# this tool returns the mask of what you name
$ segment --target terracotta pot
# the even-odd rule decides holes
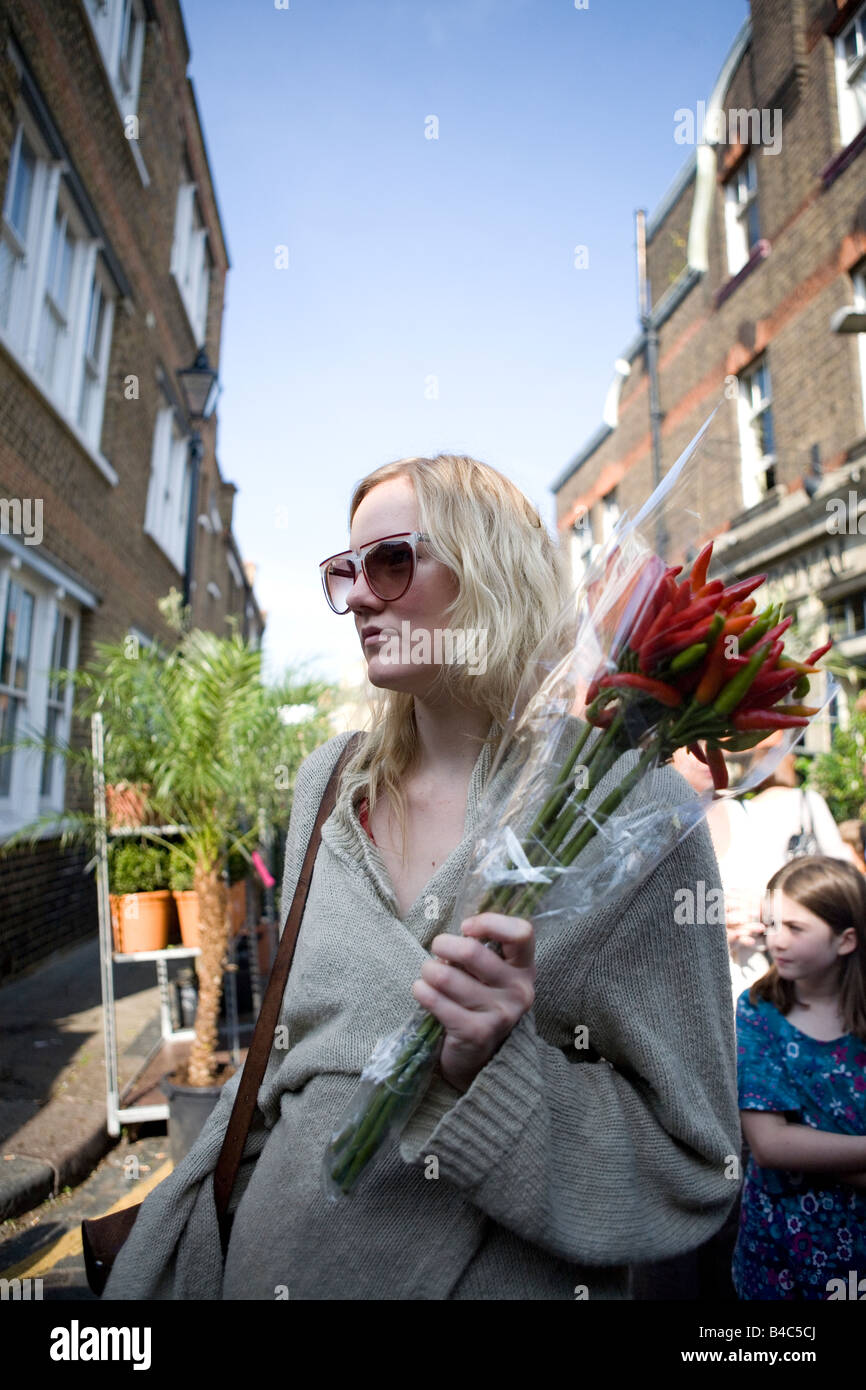
[[[172,896],[169,890],[157,890],[148,892],[122,895],[109,895],[115,948],[120,953],[130,953],[165,949],[168,944],[172,915]]]
[[[174,891],[173,895],[177,908],[183,945],[189,947],[200,947],[199,903],[197,891],[192,890]]]
[[[106,806],[108,825],[111,830],[122,828],[136,828],[147,824],[148,814],[147,795],[151,787],[134,785],[124,782],[106,786]]]

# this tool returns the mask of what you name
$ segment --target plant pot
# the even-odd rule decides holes
[[[175,1168],[180,1164],[197,1140],[205,1123],[218,1101],[224,1081],[205,1087],[195,1087],[179,1083],[167,1076],[158,1084],[169,1101],[169,1138],[172,1161]]]
[[[182,940],[184,946],[197,947],[201,946],[198,893],[194,890],[174,890],[173,895],[177,908]],[[229,904],[234,936],[244,927],[246,912],[245,883],[241,882],[230,887]],[[243,893],[236,893],[235,889],[242,889]]]
[[[137,828],[147,824],[149,786],[135,785],[125,782],[106,786],[106,810],[109,829],[114,830],[121,828]]]
[[[119,953],[128,954],[136,952],[162,950],[167,947],[172,919],[172,895],[168,889],[140,893],[119,895],[109,895],[115,948]]]
[[[173,895],[177,908],[183,945],[189,947],[200,947],[199,901],[197,892],[193,890],[175,891]]]

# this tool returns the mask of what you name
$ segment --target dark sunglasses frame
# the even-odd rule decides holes
[[[368,586],[374,594],[384,602],[395,601],[406,593],[414,579],[417,566],[417,545],[419,541],[429,541],[430,537],[424,533],[415,531],[410,533],[398,533],[373,540],[362,547],[359,551],[347,550],[330,556],[319,565],[324,593],[329,606],[336,614],[343,615],[349,611],[348,605],[341,609],[336,607],[328,591],[327,578],[328,567],[338,560],[352,564],[354,572],[350,589],[357,581],[359,570],[363,573]],[[411,562],[409,580],[399,593],[388,595],[380,594],[371,580],[366,563],[369,553],[377,547],[387,541],[403,541],[408,544],[411,554]]]

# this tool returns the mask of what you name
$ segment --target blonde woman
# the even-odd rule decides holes
[[[740,1154],[735,1049],[724,927],[674,924],[675,892],[697,881],[720,882],[708,834],[701,824],[636,891],[615,906],[536,934],[532,922],[491,913],[451,924],[487,774],[528,658],[545,634],[562,647],[569,623],[557,624],[569,591],[563,558],[532,506],[506,477],[472,458],[440,454],[383,465],[358,484],[350,504],[348,546],[321,564],[328,604],[355,624],[374,692],[371,728],[344,773],[335,810],[325,824],[282,1014],[290,1045],[272,1053],[230,1208],[235,1217],[223,1270],[211,1179],[238,1083],[232,1078],[188,1158],[147,1199],[106,1287],[105,1298],[186,1298],[415,1300],[628,1298],[631,1263],[663,1260],[703,1244],[722,1224],[738,1190],[731,1156]],[[378,1153],[349,1199],[330,1204],[319,1186],[323,1151],[377,1039],[401,1026],[415,1000],[433,1012],[446,1029],[434,1082],[399,1139]],[[283,925],[326,780],[349,735],[343,732],[307,757],[296,779],[282,886]],[[667,767],[648,780],[652,802],[680,803],[688,791],[679,775]],[[502,942],[502,957],[480,945],[483,936]]]

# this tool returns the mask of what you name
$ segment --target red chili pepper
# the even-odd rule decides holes
[[[734,714],[731,718],[731,722],[736,729],[744,731],[753,730],[771,730],[806,726],[809,722],[809,717],[783,714],[776,710],[749,710],[745,712]]]
[[[765,635],[765,640],[769,639],[774,641],[784,632],[790,627],[793,622],[793,615],[788,617],[771,629]]]
[[[826,643],[813,651],[806,659],[806,666],[812,666],[824,655],[829,651],[833,644],[833,638]]]
[[[593,726],[601,728],[608,728],[611,724],[615,716],[615,708],[609,707],[609,708],[600,710],[591,718],[587,714],[588,720]]]
[[[708,765],[707,758],[698,742],[688,743],[687,747],[690,753],[706,765]]]
[[[663,604],[656,617],[650,625],[645,635],[642,640],[641,647],[645,646],[648,641],[659,631],[664,627],[671,615],[672,611],[672,603],[668,600]],[[631,645],[633,650],[638,650],[633,643]]]
[[[636,634],[642,629],[646,628],[656,615],[664,599],[662,580],[666,572],[663,562],[657,555],[653,554],[638,574],[630,592],[624,615],[619,624],[619,629],[633,647]]]
[[[692,591],[696,593],[706,582],[706,577],[713,550],[714,541],[709,541],[700,552],[693,563],[691,574]]]
[[[701,644],[705,645],[708,634],[707,626],[701,626],[691,629],[686,629],[680,634],[675,634],[668,638],[661,634],[649,648],[645,647],[641,653],[640,668],[646,675],[653,669],[665,664],[690,647]],[[702,660],[706,653],[701,653]]]
[[[773,705],[793,690],[799,678],[795,672],[791,677],[787,672],[771,671],[773,672],[760,673],[751,686],[748,693],[738,707],[740,713],[752,708],[766,708],[768,704]]]
[[[680,691],[668,684],[634,673],[625,673],[619,672],[603,677],[600,683],[602,687],[621,688],[632,688],[651,695],[665,705],[671,707],[676,707],[682,703],[682,697]]]
[[[787,686],[792,689],[799,679],[799,673],[790,671],[786,668],[778,669],[768,669],[764,666],[758,673],[750,687],[749,694],[763,690],[769,690]]]
[[[694,598],[702,598],[712,596],[718,596],[722,594],[724,590],[724,585],[722,581],[717,579],[705,584],[699,589],[693,589]]]
[[[689,579],[685,578],[679,585],[676,592],[674,603],[674,613],[678,612],[688,606],[692,599],[692,587]]]
[[[707,745],[706,754],[706,760],[712,775],[715,790],[725,789],[728,785],[728,772],[723,755],[720,749]]]
[[[695,700],[698,704],[706,705],[711,703],[728,679],[725,661],[723,640],[721,636],[708,656],[702,677],[694,695]]]
[[[767,575],[760,575],[739,582],[723,590],[722,601],[729,606],[746,598],[765,581]]]
[[[722,632],[722,637],[730,635],[739,635],[746,631],[752,624],[752,619],[750,614],[743,614],[736,616],[727,616]]]
[[[712,616],[717,609],[718,605],[716,596],[708,596],[703,599],[695,600],[679,613],[675,614],[676,621],[670,624],[669,630],[675,630],[685,625],[691,626],[698,621]]]

